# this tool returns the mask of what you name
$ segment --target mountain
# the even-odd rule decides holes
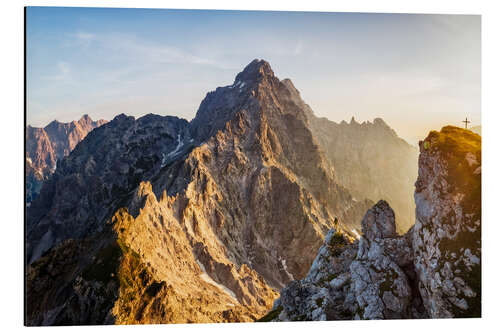
[[[336,181],[349,190],[354,197],[361,200],[368,199],[376,202],[381,199],[388,201],[396,212],[396,225],[399,233],[404,233],[414,224],[415,216],[415,207],[412,197],[415,181],[417,177],[417,168],[418,150],[399,137],[381,118],[377,118],[372,122],[357,123],[353,116],[349,123],[343,121],[339,124],[324,118],[316,117],[312,109],[302,100],[298,91],[289,78],[282,81],[287,87],[294,102],[302,108],[308,119],[310,129],[321,148],[335,169]]]
[[[376,202],[381,199],[386,200],[395,211],[397,231],[404,234],[414,223],[415,217],[415,206],[412,196],[417,175],[418,150],[399,137],[381,118],[377,118],[372,122],[357,123],[353,117],[349,123],[343,121],[338,124],[325,118],[317,118],[310,111],[308,114],[312,130],[331,163],[335,167],[336,179],[343,186],[356,198],[362,199],[366,198]]]
[[[67,123],[61,123],[55,120],[43,128],[27,126],[26,131],[26,199],[29,205],[38,194],[42,184],[56,168],[57,161],[68,155],[74,148],[89,132],[105,123],[105,120],[93,121],[88,115],[84,115],[80,120]]]
[[[296,102],[287,85],[278,79],[267,62],[255,60],[237,75],[233,84],[208,93],[191,123],[178,118],[148,115],[138,119],[121,115],[92,131],[58,166],[28,210],[27,243],[28,274],[27,281],[28,306],[27,321],[28,325],[251,321],[265,314],[270,308],[278,290],[294,279],[304,277],[325,235],[338,216],[338,225],[346,234],[355,235],[353,230],[372,201],[354,200],[347,189],[336,183],[333,168],[310,130],[305,112]]]
[[[416,223],[405,235],[397,236],[394,212],[387,202],[381,200],[367,212],[362,221],[362,234],[359,240],[352,241],[341,230],[331,229],[306,277],[292,282],[283,289],[271,312],[260,320],[265,321],[426,318],[481,317],[481,137],[467,130],[446,125],[440,132],[432,131],[420,145],[418,177],[414,196],[416,204]]]

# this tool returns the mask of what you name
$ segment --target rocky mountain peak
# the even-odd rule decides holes
[[[91,117],[87,114],[85,114],[76,122],[82,126],[86,126],[90,125],[93,121]]]
[[[129,116],[123,113],[116,115],[113,119],[113,121],[119,121],[132,120],[136,119],[132,116]]]
[[[244,68],[243,71],[238,74],[235,79],[235,83],[240,82],[251,83],[261,81],[265,79],[271,79],[275,78],[274,73],[270,65],[267,61],[263,60],[255,59]]]
[[[49,123],[49,124],[44,127],[45,130],[49,130],[58,128],[62,123],[57,120],[54,120]]]
[[[233,84],[218,88],[214,91],[209,92],[201,103],[195,118],[191,121],[193,134],[198,142],[203,142],[225,126],[227,122],[234,118],[237,113],[248,112],[258,117],[264,114],[289,112],[302,121],[307,122],[305,114],[308,109],[290,80],[283,82],[276,77],[268,62],[256,59],[246,66],[236,77]]]

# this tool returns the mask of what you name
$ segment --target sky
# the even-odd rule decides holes
[[[65,122],[78,119],[85,113],[96,119],[110,119],[121,113],[136,116],[152,113],[192,119],[205,95],[217,87],[232,84],[237,73],[254,59],[266,59],[280,79],[290,78],[317,116],[339,122],[354,117],[359,123],[381,117],[403,138],[414,145],[430,131],[449,124],[459,126],[467,116],[475,127],[481,123],[481,17],[476,15],[373,14],[348,13],[168,10],[148,9],[28,7],[26,17],[26,44],[27,124],[42,127],[55,119]]]

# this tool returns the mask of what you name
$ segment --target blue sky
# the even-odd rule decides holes
[[[191,120],[207,92],[232,83],[237,73],[254,58],[268,60],[279,79],[290,78],[317,115],[336,121],[348,120],[353,116],[360,121],[381,117],[404,138],[413,144],[431,129],[438,129],[446,124],[461,125],[460,121],[466,117],[472,118],[473,125],[480,124],[481,41],[479,16],[440,15],[369,14],[294,12],[218,11],[28,7],[27,15],[27,123],[36,126],[43,126],[53,120],[70,121],[87,112],[92,118],[112,119],[119,112],[137,116],[149,113],[180,116]]]

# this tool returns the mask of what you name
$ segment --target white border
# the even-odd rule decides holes
[[[232,332],[236,331],[251,332],[256,330],[311,331],[324,330],[384,332],[395,330],[410,332],[435,332],[441,330],[452,332],[472,332],[478,330],[491,330],[495,327],[500,297],[496,281],[499,277],[498,258],[500,230],[497,207],[499,202],[498,195],[500,191],[499,176],[499,125],[499,65],[500,57],[498,43],[499,23],[500,19],[495,1],[424,0],[404,1],[369,0],[361,1],[284,1],[258,0],[237,2],[216,0],[204,1],[111,1],[53,0],[33,1],[3,1],[0,16],[2,50],[0,60],[1,72],[2,127],[0,131],[2,147],[1,191],[2,215],[1,267],[2,289],[0,305],[1,325],[9,331],[30,329],[22,326],[23,314],[23,256],[22,252],[23,228],[23,120],[23,6],[72,6],[166,8],[174,8],[321,11],[410,13],[482,14],[482,74],[482,113],[484,157],[483,179],[483,319],[473,320],[433,320],[354,322],[289,323],[271,324],[228,324],[208,325],[204,324],[118,327],[100,326],[91,328],[97,330],[149,331],[166,329],[177,332]],[[85,332],[90,327],[71,327],[70,330]],[[61,331],[69,328],[45,328],[44,332],[55,330]]]

